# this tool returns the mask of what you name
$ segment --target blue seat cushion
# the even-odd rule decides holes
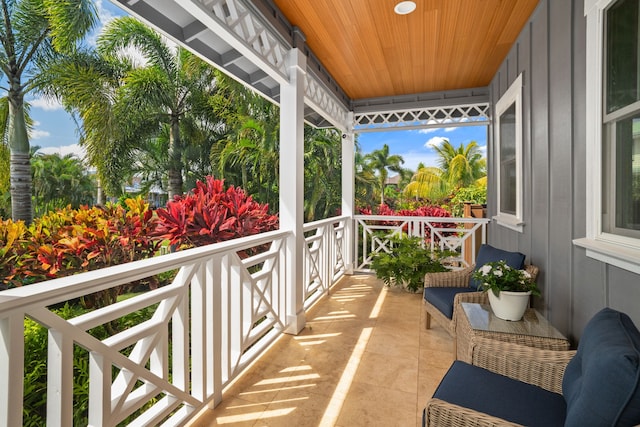
[[[566,405],[562,395],[548,391],[542,388],[494,373],[488,370],[459,361],[455,361],[440,383],[433,396],[438,399],[512,422],[527,426],[539,426],[544,427],[563,426],[565,419]]]
[[[424,299],[435,307],[446,316],[450,319],[452,319],[453,311],[453,306],[455,295],[459,293],[474,292],[476,291],[476,289],[461,287],[428,287],[424,289]]]
[[[568,365],[563,378],[563,395],[567,403],[567,415],[566,426],[631,426],[640,424],[640,333],[629,317],[625,314],[609,308],[605,308],[596,314],[587,324],[580,339],[577,352]]]
[[[499,249],[487,244],[482,244],[479,250],[476,258],[475,271],[487,263],[504,260],[510,267],[517,269],[524,269],[525,255],[519,252],[512,252]],[[472,278],[471,277],[469,286],[476,291],[481,283]]]

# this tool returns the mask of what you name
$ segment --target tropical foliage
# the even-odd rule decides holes
[[[104,208],[83,206],[77,209],[66,208],[51,212],[35,220],[27,227],[21,222],[5,221],[0,224],[0,245],[2,245],[0,264],[2,276],[2,287],[14,287],[128,262],[153,256],[159,249],[162,241],[152,238],[157,221],[149,207],[141,198],[127,200],[126,209],[120,205],[108,205]],[[124,288],[97,294],[82,301],[87,306],[101,306],[110,304]],[[145,284],[154,287],[158,285],[152,281]]]
[[[112,21],[97,38],[97,51],[78,52],[58,59],[48,76],[42,79],[41,84],[47,93],[60,97],[68,109],[76,112],[82,120],[83,134],[81,142],[86,148],[90,163],[96,166],[102,185],[112,194],[119,195],[123,180],[142,169],[143,175],[152,176],[143,166],[151,164],[156,169],[152,179],[161,185],[165,182],[170,197],[183,194],[183,176],[188,143],[204,143],[200,124],[207,125],[209,118],[204,113],[209,96],[213,94],[215,77],[213,68],[185,49],[172,47],[159,34],[132,17],[122,17]],[[131,51],[138,53],[142,58],[132,58]],[[163,168],[161,178],[157,175],[159,166]]]
[[[468,203],[484,205],[487,203],[487,194],[486,181],[483,185],[475,185],[459,189],[451,199],[451,212],[454,217],[462,217],[464,210],[464,204]]]
[[[3,136],[2,143],[8,144],[11,153],[10,188],[13,219],[21,219],[29,223],[32,219],[32,187],[29,151],[28,122],[25,112],[25,95],[34,90],[36,79],[47,73],[49,62],[57,53],[71,51],[93,26],[96,19],[93,1],[89,0],[50,1],[46,0],[1,0],[2,25],[0,25],[0,68],[7,81],[6,89],[6,104],[0,123],[0,132]]]
[[[371,267],[375,272],[378,279],[382,279],[386,286],[403,285],[411,292],[415,292],[424,287],[424,278],[426,273],[443,272],[448,270],[440,260],[449,255],[431,251],[420,237],[396,236],[389,239],[390,251],[381,250],[373,256]]]
[[[377,189],[380,195],[380,204],[385,204],[384,191],[388,176],[388,171],[393,171],[399,173],[404,172],[401,166],[404,162],[404,160],[401,156],[390,154],[390,150],[388,145],[384,144],[382,148],[374,151],[364,157],[368,163],[368,167],[376,171],[377,183]]]
[[[476,142],[472,141],[466,145],[462,144],[456,149],[446,138],[441,145],[433,147],[439,156],[437,167],[420,167],[414,175],[404,191],[406,197],[423,200],[433,203],[444,203],[462,188],[478,184],[478,180],[486,176],[486,161],[483,157]]]
[[[15,287],[151,257],[157,255],[162,245],[167,243],[176,248],[199,246],[277,229],[278,225],[278,216],[268,214],[268,207],[256,202],[241,189],[233,186],[225,189],[222,181],[208,176],[205,182],[198,182],[193,192],[169,202],[167,208],[158,210],[156,215],[142,198],[126,199],[124,205],[108,204],[104,207],[92,207],[82,206],[76,209],[69,207],[36,218],[28,227],[21,221],[6,220],[0,223],[0,288]],[[119,294],[133,287],[145,286],[154,288],[160,285],[155,277],[104,293],[98,293],[82,300],[85,307],[103,306],[114,302]]]
[[[169,240],[170,244],[179,247],[192,247],[215,243],[239,237],[252,235],[279,228],[277,216],[268,214],[268,206],[257,203],[240,188],[231,186],[225,190],[223,181],[209,176],[205,182],[198,182],[196,187],[191,193],[168,202],[166,209],[162,208],[157,211],[159,222],[154,234],[160,238]]]
[[[96,185],[92,176],[88,174],[85,166],[80,159],[71,154],[64,156],[57,154],[46,154],[36,153],[32,160],[34,204],[34,211],[37,218],[49,212],[69,205],[73,208],[78,208],[82,205],[91,205],[95,202]]]

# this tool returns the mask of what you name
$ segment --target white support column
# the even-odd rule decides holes
[[[353,274],[354,265],[353,258],[354,248],[353,243],[354,232],[355,196],[355,138],[353,130],[353,112],[350,112],[348,116],[349,129],[343,134],[342,143],[342,215],[346,215],[351,218],[345,224],[343,253],[346,273]]]
[[[286,286],[288,286],[287,317],[288,328],[285,332],[293,334],[299,333],[304,327],[305,323],[304,302],[303,298],[304,290],[303,264],[304,260],[304,240],[303,229],[304,217],[303,206],[304,190],[304,106],[306,58],[299,49],[292,49],[288,56],[288,63],[289,83],[281,85],[280,102],[280,164],[279,195],[280,229],[293,232],[287,241],[286,250]]]

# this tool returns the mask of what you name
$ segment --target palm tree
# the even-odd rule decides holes
[[[450,193],[450,189],[447,183],[443,178],[443,172],[440,168],[434,167],[426,167],[422,164],[413,176],[410,183],[404,189],[404,196],[417,199],[426,199],[433,203],[441,203]]]
[[[168,183],[169,197],[183,194],[183,149],[185,145],[181,133],[181,121],[191,112],[193,99],[201,100],[205,98],[204,93],[212,92],[214,79],[213,68],[185,49],[179,47],[174,49],[157,33],[133,17],[123,17],[112,21],[98,38],[98,51],[104,58],[114,54],[123,55],[127,48],[133,47],[143,54],[147,64],[140,67],[134,67],[125,75],[118,107],[124,109],[129,113],[136,112],[136,120],[130,121],[131,127],[129,133],[133,135],[143,135],[152,129],[152,137],[160,131],[164,123],[169,129]]]
[[[476,142],[472,141],[467,145],[462,144],[456,149],[449,141],[445,139],[441,146],[433,146],[440,157],[439,162],[440,169],[443,171],[442,178],[451,188],[455,189],[471,185],[478,179],[486,175],[486,160],[484,159]]]
[[[91,0],[48,1],[44,0],[1,0],[2,25],[0,23],[0,67],[7,81],[6,90],[8,101],[8,120],[5,124],[8,128],[6,142],[9,146],[11,155],[10,164],[10,172],[12,208],[12,216],[14,220],[24,220],[29,224],[33,217],[31,198],[32,189],[29,150],[30,146],[29,141],[24,99],[25,95],[35,88],[34,82],[37,77],[46,72],[49,60],[58,52],[64,52],[74,49],[78,41],[82,39],[93,26],[96,20],[95,6]],[[6,135],[4,129],[0,133]]]
[[[100,56],[94,51],[78,51],[68,55],[58,57],[50,66],[46,76],[42,76],[39,82],[42,91],[47,95],[59,98],[75,119],[81,132],[79,141],[86,151],[86,160],[96,168],[99,185],[107,193],[116,196],[120,195],[123,182],[132,174],[132,166],[136,158],[133,154],[141,139],[131,135],[125,136],[126,125],[136,112],[132,111],[130,117],[121,117],[117,114],[125,112],[116,107],[124,78],[133,66],[129,62]],[[99,196],[98,203],[104,203]]]
[[[334,129],[317,129],[306,126],[305,131],[305,214],[307,222],[322,218],[326,218],[335,214],[341,203],[340,185],[341,181],[341,133]]]
[[[374,203],[374,190],[377,182],[374,170],[366,160],[366,156],[362,153],[363,152],[356,138],[355,143],[354,163],[355,167],[355,203],[357,207],[366,208],[372,206]]]
[[[229,129],[227,136],[212,154],[212,159],[216,162],[220,176],[226,179],[231,178],[236,181],[240,180],[243,189],[261,203],[268,203],[271,208],[277,206],[277,191],[279,175],[279,108],[258,95],[246,94],[240,97],[249,104],[226,116]]]
[[[36,214],[43,214],[54,208],[62,208],[70,204],[73,209],[85,204],[92,204],[95,192],[95,183],[87,173],[85,167],[80,159],[71,154],[64,156],[57,154],[48,154],[36,153],[32,160],[34,194],[36,198]]]
[[[67,108],[78,112],[82,123],[83,134],[80,143],[86,147],[89,162],[97,168],[101,184],[112,194],[119,194],[124,179],[138,170],[152,164],[166,166],[166,171],[145,171],[151,176],[167,175],[169,197],[183,192],[183,177],[185,148],[191,140],[183,135],[183,124],[195,111],[202,112],[208,96],[215,90],[215,77],[213,68],[184,48],[174,48],[157,33],[132,17],[123,17],[112,21],[97,38],[97,51],[80,52],[59,61],[44,84],[49,92],[62,98]],[[166,158],[159,158],[157,139],[168,135]],[[142,55],[144,64],[138,64],[130,56],[131,48]],[[200,121],[192,119],[190,129]],[[146,156],[143,166],[137,161]]]
[[[400,173],[402,170],[401,164],[404,164],[404,159],[399,155],[389,155],[389,146],[385,143],[382,148],[374,151],[365,156],[366,159],[369,163],[370,167],[377,171],[378,184],[378,188],[380,192],[381,204],[384,204],[384,189],[388,176],[388,172],[389,170]]]

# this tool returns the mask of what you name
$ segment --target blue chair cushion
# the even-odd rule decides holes
[[[487,244],[482,244],[479,250],[476,258],[475,271],[487,263],[504,260],[510,267],[517,269],[523,269],[525,260],[525,255],[519,252],[512,252],[499,249]],[[477,290],[481,283],[472,278],[471,277],[469,285],[473,290]]]
[[[587,324],[580,339],[577,352],[568,365],[563,378],[563,395],[567,403],[567,413],[566,426],[630,426],[640,424],[640,333],[627,315],[609,308],[605,308],[596,314]]]
[[[435,307],[446,316],[450,319],[452,319],[453,311],[453,306],[455,295],[459,293],[473,292],[477,290],[471,288],[457,287],[429,287],[424,289],[424,299]]]
[[[452,365],[434,393],[433,397],[486,414],[526,426],[539,426],[544,427],[563,426],[565,419],[566,405],[562,395],[548,391],[542,388],[503,376],[482,368],[459,361],[455,361]]]

